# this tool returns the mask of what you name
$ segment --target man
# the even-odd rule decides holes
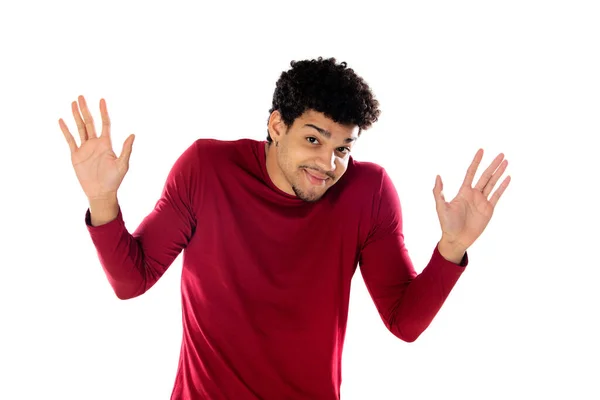
[[[260,399],[340,399],[341,357],[345,334],[351,279],[358,265],[385,326],[396,336],[411,343],[428,327],[467,265],[467,250],[483,231],[509,181],[508,176],[492,195],[492,191],[508,165],[500,153],[472,188],[473,179],[484,152],[478,150],[457,197],[446,203],[439,175],[433,190],[442,233],[422,274],[416,274],[403,242],[402,217],[398,195],[386,171],[377,164],[353,160],[350,154],[359,137],[379,116],[378,103],[367,84],[343,63],[321,58],[291,63],[291,70],[283,72],[277,83],[270,112],[267,141],[241,139],[236,141],[196,140],[175,162],[156,206],[132,234],[126,230],[116,194],[127,171],[134,137],[128,137],[118,158],[112,150],[109,118],[105,101],[101,100],[102,133],[97,137],[92,117],[83,96],[71,105],[81,141],[79,148],[62,119],[58,121],[69,145],[75,173],[90,203],[84,218],[110,284],[119,298],[126,299],[141,295],[153,286],[184,248],[182,280],[183,339],[178,370],[171,399],[253,400]]]

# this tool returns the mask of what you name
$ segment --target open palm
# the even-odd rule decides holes
[[[504,172],[508,164],[507,160],[503,160],[504,154],[499,154],[484,172],[476,185],[472,188],[472,183],[479,165],[483,156],[483,150],[479,149],[468,170],[462,185],[456,197],[449,202],[446,202],[443,193],[443,184],[440,176],[436,176],[436,183],[433,191],[436,202],[436,208],[443,236],[451,243],[462,249],[466,249],[472,245],[485,229],[492,217],[495,206],[510,182],[510,176],[507,176],[495,192],[489,197],[494,187]]]
[[[100,108],[102,120],[102,131],[100,137],[96,135],[93,119],[83,96],[79,96],[78,102],[72,102],[72,111],[78,129],[81,142],[79,148],[62,118],[59,120],[59,124],[71,151],[71,160],[78,179],[86,195],[90,200],[104,198],[115,195],[128,170],[134,135],[130,135],[124,143],[120,157],[117,157],[112,148],[110,132],[110,122],[105,101],[100,99]]]

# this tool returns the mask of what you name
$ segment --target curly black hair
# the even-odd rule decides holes
[[[269,115],[276,110],[280,112],[284,123],[290,127],[296,119],[309,109],[322,113],[337,123],[354,125],[359,127],[359,133],[369,128],[373,123],[377,121],[380,114],[379,105],[367,83],[343,62],[337,64],[335,58],[324,59],[320,57],[313,60],[291,61],[291,69],[283,72],[277,82]],[[272,140],[267,131],[267,140],[270,144]]]

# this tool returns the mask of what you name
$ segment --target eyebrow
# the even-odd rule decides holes
[[[328,139],[332,137],[331,132],[330,132],[313,124],[308,123],[310,124],[305,124],[304,127],[309,127],[313,128],[318,131],[321,135]],[[345,143],[350,143],[355,141],[357,139],[354,137],[350,137],[352,138],[347,138],[345,139]]]

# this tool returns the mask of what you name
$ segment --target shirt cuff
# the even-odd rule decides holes
[[[85,223],[88,230],[91,234],[96,235],[100,235],[114,232],[116,229],[120,229],[124,227],[124,223],[122,215],[121,209],[119,206],[117,217],[111,221],[107,223],[97,226],[93,226],[91,222],[91,213],[89,207],[86,211],[85,216]]]
[[[443,257],[439,251],[437,243],[436,245],[433,252],[432,259],[433,262],[447,265],[457,267],[461,267],[461,269],[463,269],[468,265],[469,261],[468,257],[468,253],[466,251],[461,261],[457,264],[453,262],[447,260]]]

